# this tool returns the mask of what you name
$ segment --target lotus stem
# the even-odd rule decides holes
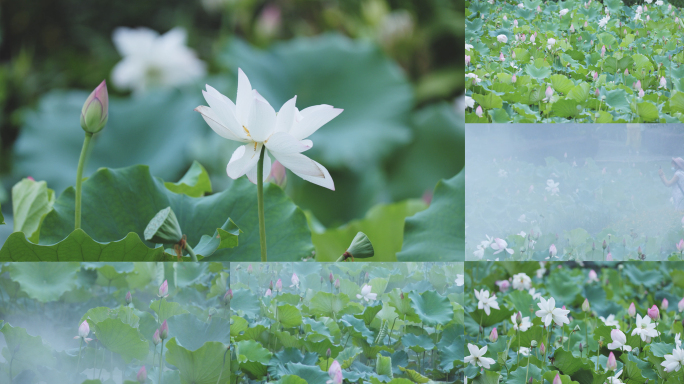
[[[162,377],[163,359],[163,348],[164,340],[163,338],[161,342],[160,359],[159,378],[158,384],[162,384]]]
[[[191,257],[193,262],[197,262],[198,260],[196,255],[194,251],[190,245],[186,243],[185,247],[190,257]]]
[[[93,133],[85,132],[85,136],[78,164],[77,171],[76,189],[75,202],[75,229],[81,229],[81,205],[82,183],[83,171],[86,159],[87,154],[91,140],[93,136]]]
[[[260,155],[257,166],[257,194],[258,206],[259,228],[261,252],[261,262],[267,262],[267,252],[265,224],[264,204],[263,197],[263,167],[265,152],[265,146],[262,146]]]

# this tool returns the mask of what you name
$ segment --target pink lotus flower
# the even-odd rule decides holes
[[[88,325],[87,321],[83,321],[80,325],[78,329],[78,336],[75,336],[74,339],[81,339],[87,343],[93,339],[91,338],[87,338],[90,332],[89,323]]]
[[[138,372],[136,376],[137,381],[142,384],[143,383],[147,380],[147,374],[145,366],[142,366]]]
[[[293,273],[292,277],[291,278],[292,285],[290,285],[290,287],[294,287],[299,288],[300,281],[296,273]]]
[[[539,5],[537,8],[537,12],[542,12],[541,8]]]
[[[590,270],[588,274],[589,280],[587,281],[592,282],[598,282],[599,280],[597,274],[594,270]]]
[[[508,280],[499,280],[501,281],[496,281],[496,284],[501,292],[505,292],[510,288],[510,284]]]
[[[470,55],[465,55],[465,65],[468,66],[469,66],[471,62],[471,58]]]
[[[329,384],[341,384],[343,379],[342,378],[342,370],[340,364],[335,360],[334,360],[328,370],[328,374],[331,379],[326,382]]]
[[[475,112],[478,117],[482,117],[483,115],[483,111],[481,106],[479,106],[477,107]]]
[[[498,328],[494,327],[491,332],[489,337],[492,342],[496,342],[498,339],[498,334],[497,329]]]
[[[158,295],[158,297],[164,298],[168,296],[168,284],[167,280],[164,280],[164,281],[159,288]]]
[[[661,304],[661,309],[665,312],[667,312],[669,305],[668,299],[664,298]]]
[[[514,252],[511,248],[507,248],[508,243],[504,240],[499,238],[495,238],[493,242],[491,243],[490,247],[495,250],[494,254],[497,254],[502,252],[505,251],[510,254],[513,254]]]
[[[647,312],[648,316],[653,320],[657,320],[659,317],[659,310],[657,306],[655,305],[653,305]]]
[[[584,26],[584,28],[587,28],[588,24],[589,23],[585,21]]]
[[[607,370],[614,370],[617,368],[617,364],[616,359],[613,352],[610,352],[606,366]]]

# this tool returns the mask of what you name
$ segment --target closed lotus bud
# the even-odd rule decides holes
[[[668,300],[665,298],[664,298],[661,305],[661,309],[666,312],[668,312],[667,311],[669,304]]]
[[[561,378],[560,377],[558,373],[557,373],[554,379],[553,378],[553,383],[551,384],[562,384]]]
[[[335,281],[334,286],[337,289],[341,288],[340,287],[340,281],[338,277]]]
[[[278,279],[275,285],[276,290],[278,291],[282,291],[282,280],[280,279]]]
[[[334,277],[331,271],[329,274],[329,282],[332,284],[334,280]]]
[[[514,83],[517,81],[517,76],[514,74],[511,78],[511,82]]]
[[[540,346],[540,351],[543,355],[546,351],[546,348],[543,342],[542,342]]]
[[[159,336],[161,340],[166,340],[164,339],[168,338],[168,334],[169,330],[168,325],[166,320],[164,320],[159,330]]]
[[[248,273],[251,274],[253,273],[253,269],[251,264],[249,264],[247,270]]]
[[[628,314],[630,317],[634,317],[636,314],[635,304],[632,302],[628,308]]]
[[[273,290],[274,286],[273,288],[273,282],[271,279],[269,286],[269,290]]]
[[[132,301],[132,296],[130,291],[128,291],[125,297],[125,301],[128,306]]]
[[[678,303],[678,311],[680,312],[684,312],[684,298],[679,302]]]
[[[403,301],[405,298],[405,296],[403,292],[400,293],[400,297]],[[684,302],[684,299],[683,300]]]
[[[656,320],[659,318],[659,310],[657,306],[655,305],[653,305],[647,312],[648,315],[651,319]]]
[[[160,333],[159,329],[156,329],[152,339],[155,346],[159,344],[161,342]]]
[[[607,247],[606,239],[605,241],[604,239],[602,246],[602,247],[604,251]]]
[[[597,88],[595,91],[595,96],[598,97],[599,97],[600,93],[599,89]]]
[[[582,310],[585,312],[589,312],[591,311],[589,302],[587,298],[585,298],[585,300],[582,305]]]
[[[331,350],[329,347],[326,352],[326,357],[329,358],[330,358],[331,354]]]
[[[610,352],[606,366],[607,369],[613,371],[611,370],[615,370],[617,368],[617,364],[616,359],[613,352]]]
[[[520,311],[516,314],[516,323],[519,327],[522,323],[522,315]]]
[[[170,207],[168,207],[158,212],[149,222],[144,232],[144,236],[147,241],[158,244],[171,245],[179,243],[182,239],[183,235],[177,219],[173,211]]]
[[[583,351],[583,347],[582,343],[579,343],[579,349],[582,354]]]
[[[233,296],[232,289],[228,289],[228,290],[224,296],[223,298],[224,302],[230,302],[231,299],[232,301]]]
[[[606,257],[606,261],[613,261],[613,258],[611,253],[609,252]]]
[[[528,384],[532,384],[533,382],[533,377],[530,377],[528,381]]]
[[[158,295],[158,296],[163,298],[168,296],[168,284],[167,280],[164,280],[164,281],[159,288]]]
[[[362,232],[358,232],[352,241],[349,247],[346,252],[354,258],[369,258],[374,256],[374,249],[371,243],[366,234]]]
[[[147,374],[145,366],[142,366],[138,372],[136,376],[137,381],[142,384],[143,382],[144,384],[147,379]]]
[[[106,125],[108,118],[108,94],[105,80],[104,82],[103,80],[91,93],[84,103],[81,113],[80,119],[80,123],[83,130],[90,133],[96,133],[102,130]]]
[[[490,339],[492,342],[496,342],[498,339],[498,334],[497,329],[495,326],[490,333]]]

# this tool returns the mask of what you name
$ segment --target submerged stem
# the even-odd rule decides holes
[[[265,224],[265,220],[263,196],[263,166],[265,154],[265,146],[262,146],[260,155],[257,166],[257,194],[258,206],[259,228],[261,251],[261,262],[267,262],[266,237]]]
[[[85,132],[85,136],[78,164],[77,171],[76,189],[75,202],[75,229],[81,229],[81,201],[82,179],[83,171],[90,142],[93,136],[93,133]]]

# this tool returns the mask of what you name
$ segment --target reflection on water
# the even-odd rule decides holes
[[[527,125],[507,126],[495,125],[466,125],[466,158],[466,260],[491,259],[529,259],[542,260],[549,258],[592,260],[611,259],[615,260],[632,259],[658,260],[679,257],[682,250],[676,246],[684,236],[683,221],[684,211],[678,211],[674,204],[684,198],[684,169],[680,170],[671,158],[684,157],[684,126],[674,124],[635,124]]]

